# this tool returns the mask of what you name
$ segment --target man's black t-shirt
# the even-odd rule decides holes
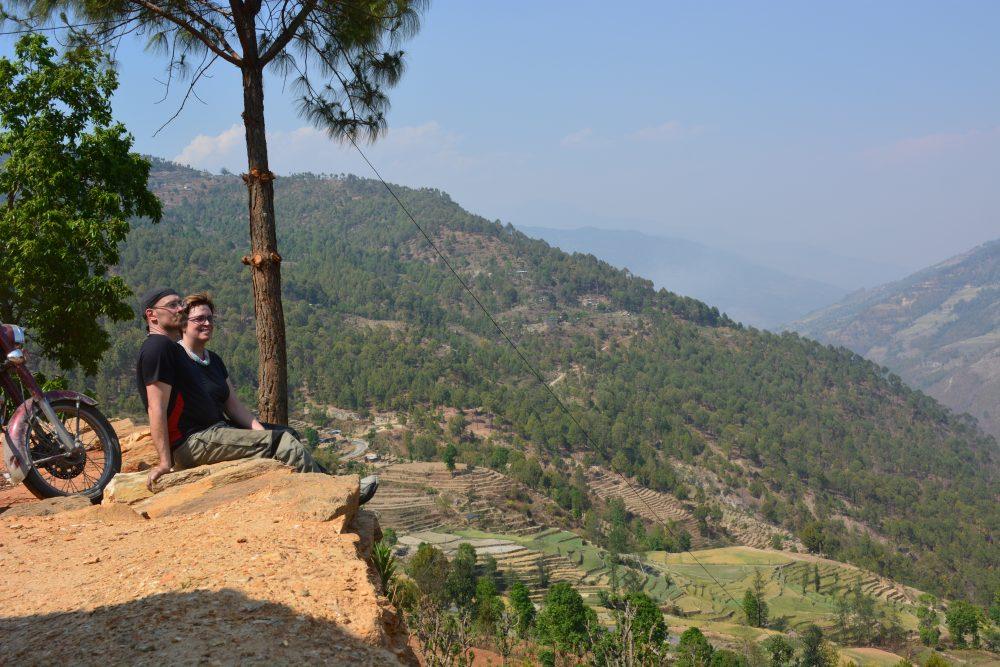
[[[167,409],[168,430],[171,449],[176,448],[191,434],[208,428],[224,419],[223,405],[228,396],[227,371],[220,358],[210,352],[211,363],[206,367],[202,367],[189,358],[184,348],[164,335],[154,334],[147,337],[140,349],[136,369],[137,388],[144,406],[148,408],[146,385],[159,381],[172,386]]]

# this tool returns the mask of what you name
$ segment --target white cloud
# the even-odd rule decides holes
[[[573,147],[582,145],[588,143],[593,135],[593,128],[587,127],[565,136],[560,140],[560,144],[565,147]]]
[[[863,151],[863,156],[870,161],[883,164],[902,163],[925,160],[962,150],[981,146],[985,143],[1000,140],[1000,126],[985,130],[972,130],[964,132],[935,133],[914,137],[905,138],[887,146],[876,147]]]
[[[372,146],[361,144],[362,149],[380,167],[399,168],[403,171],[439,170],[467,167],[480,161],[461,150],[459,136],[444,129],[437,122],[431,121],[420,125],[392,128]],[[310,171],[316,173],[338,173],[346,171],[366,175],[368,170],[361,162],[353,146],[330,138],[326,133],[311,126],[302,126],[288,131],[271,131],[267,132],[269,159],[272,170],[279,174]],[[172,159],[177,162],[201,169],[216,170],[225,167],[233,171],[245,171],[246,157],[243,125],[236,124],[217,135],[198,135]]]
[[[671,120],[659,125],[640,129],[628,135],[629,140],[641,142],[652,142],[669,141],[701,134],[704,128],[701,126],[691,126],[685,125],[675,120]]]
[[[217,169],[228,164],[236,150],[245,147],[245,137],[243,125],[235,124],[228,129],[215,136],[201,134],[197,135],[173,160],[179,163],[202,169]]]

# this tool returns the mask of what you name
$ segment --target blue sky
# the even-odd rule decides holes
[[[772,266],[851,287],[873,281],[874,274],[845,275],[848,256],[885,268],[885,277],[899,276],[1000,235],[1000,41],[995,38],[1000,8],[997,2],[685,2],[506,2],[437,0],[426,14],[420,34],[408,44],[408,72],[391,95],[390,134],[369,151],[385,178],[408,185],[440,187],[473,212],[519,224],[558,227],[590,225],[685,237],[735,251]],[[181,87],[159,105],[163,62],[132,42],[121,48],[121,86],[114,103],[118,116],[135,133],[137,149],[212,170],[245,168],[238,73],[224,62],[197,91],[207,105],[194,102],[158,136],[152,134],[175,110]],[[297,118],[291,93],[271,79],[266,95],[274,171],[368,172],[358,158]]]

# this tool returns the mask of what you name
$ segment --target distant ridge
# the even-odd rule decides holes
[[[986,431],[1000,438],[1000,240],[995,240],[897,281],[873,289],[854,292],[836,304],[810,314],[792,325],[793,329],[823,342],[844,346],[900,374],[903,379],[926,392],[954,410],[973,414]]]
[[[656,286],[712,304],[736,320],[755,327],[775,330],[780,324],[797,319],[807,313],[844,296],[845,290],[836,286],[783,272],[754,262],[733,253],[681,238],[652,235],[630,230],[612,230],[587,227],[572,229],[555,229],[542,227],[518,226],[519,230],[532,237],[539,238],[567,252],[589,253],[617,267],[629,269],[632,273],[651,279]]]

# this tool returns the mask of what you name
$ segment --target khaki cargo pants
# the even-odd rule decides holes
[[[178,470],[197,466],[247,458],[272,458],[292,467],[299,472],[323,472],[322,468],[315,462],[307,448],[289,432],[280,430],[255,430],[234,428],[223,422],[191,435],[173,451],[174,468]]]

